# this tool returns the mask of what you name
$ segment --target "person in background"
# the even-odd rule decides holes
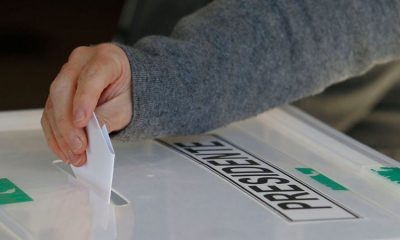
[[[129,140],[201,133],[256,115],[274,107],[322,92],[326,87],[364,73],[377,64],[390,62],[400,58],[400,1],[352,0],[329,1],[325,0],[285,0],[277,1],[255,0],[221,0],[209,1],[148,0],[136,2],[132,24],[125,27],[125,43],[103,43],[95,46],[75,48],[52,83],[42,118],[42,125],[50,148],[61,159],[76,166],[82,166],[86,160],[85,150],[88,144],[84,129],[93,111],[99,119],[117,138]]]

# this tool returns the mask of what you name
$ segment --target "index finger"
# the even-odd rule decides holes
[[[76,87],[76,82],[81,70],[90,57],[90,52],[86,49],[79,48],[71,53],[69,61],[64,65],[51,85],[49,98],[53,105],[52,110],[48,112],[49,120],[54,126],[53,130],[58,142],[66,143],[69,149],[62,149],[65,153],[73,151],[76,154],[80,154],[85,150],[87,141],[85,133],[83,129],[74,128],[72,121],[72,102]]]

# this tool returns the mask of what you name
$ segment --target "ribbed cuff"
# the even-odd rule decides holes
[[[142,115],[143,111],[142,107],[143,107],[142,101],[148,101],[144,92],[148,88],[144,87],[149,82],[149,78],[148,74],[149,72],[144,63],[145,62],[144,58],[141,53],[137,51],[132,47],[121,44],[115,44],[123,50],[128,57],[131,69],[132,93],[133,115],[129,124],[123,129],[116,133],[113,137],[116,139],[125,141],[141,139],[150,138],[144,132],[145,125],[144,118]]]

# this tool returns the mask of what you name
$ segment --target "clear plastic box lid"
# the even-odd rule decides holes
[[[0,239],[133,239],[137,240],[258,239],[400,239],[400,167],[399,163],[343,135],[292,107],[284,107],[203,135],[133,142],[113,141],[116,156],[111,205],[103,203],[87,186],[76,179],[68,166],[59,161],[55,161],[47,146],[39,124],[41,110],[9,112],[0,113]]]

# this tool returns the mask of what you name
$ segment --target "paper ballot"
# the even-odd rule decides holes
[[[86,151],[87,157],[87,161],[85,165],[81,167],[72,167],[75,175],[79,180],[84,182],[90,186],[102,199],[108,203],[110,203],[114,165],[115,154],[113,148],[107,129],[105,125],[101,127],[94,112],[86,128],[88,140],[88,147]]]

